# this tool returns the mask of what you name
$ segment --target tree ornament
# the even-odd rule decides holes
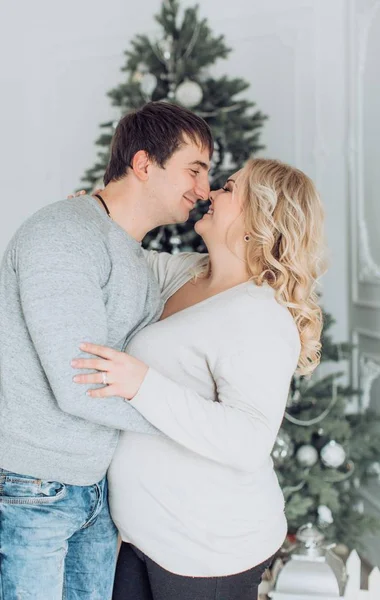
[[[303,467],[312,467],[317,463],[318,459],[318,453],[315,447],[309,444],[305,444],[299,448],[296,453],[296,458],[298,463]]]
[[[321,527],[327,527],[333,523],[334,521],[331,509],[328,506],[324,505],[320,505],[317,510],[318,514],[318,525]]]
[[[160,57],[163,62],[169,61],[171,59],[173,51],[173,40],[172,36],[168,36],[158,41],[157,40],[156,47],[159,52]]]
[[[198,105],[202,101],[203,95],[203,91],[201,87],[196,81],[186,80],[177,87],[175,94],[176,100],[186,107],[190,108]]]
[[[346,458],[346,453],[344,449],[340,444],[333,440],[330,440],[322,449],[320,453],[322,462],[326,467],[333,468],[339,468],[345,462]]]
[[[157,250],[158,251],[162,249],[162,244],[157,239],[153,239],[149,244],[149,249],[153,250]]]
[[[137,65],[135,72],[132,75],[131,80],[136,83],[140,83],[143,79],[144,75],[149,73],[149,69],[147,65],[142,62]]]
[[[145,95],[150,97],[155,89],[157,85],[157,78],[153,74],[148,72],[143,74],[140,82],[140,86],[142,91]]]
[[[294,445],[288,433],[284,431],[280,431],[276,439],[272,452],[272,457],[276,466],[280,466],[284,464],[293,454],[294,450]]]
[[[171,246],[171,253],[173,254],[177,254],[180,252],[180,248],[182,241],[180,236],[179,236],[177,232],[174,232],[169,239],[169,243]]]
[[[133,74],[131,78],[131,80],[135,83],[141,83],[142,80],[144,76],[144,73],[138,70],[136,70]]]
[[[367,472],[369,476],[374,477],[380,480],[380,463],[376,461],[377,462],[374,462],[368,467]]]
[[[360,500],[355,503],[353,508],[357,513],[362,514],[364,513],[364,502],[361,500]]]

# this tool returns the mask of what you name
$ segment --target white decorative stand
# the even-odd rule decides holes
[[[350,554],[346,562],[347,582],[343,596],[338,596],[343,600],[380,600],[380,572],[379,568],[375,567],[369,576],[368,583],[368,590],[360,590],[361,560],[355,549]],[[297,585],[295,582],[294,591],[288,594],[280,594],[272,589],[267,589],[271,587],[270,582],[263,582],[259,590],[259,594],[268,594],[268,597],[274,600],[330,600],[331,596],[318,594],[306,595],[302,593],[297,593]],[[273,569],[276,570],[276,564]]]

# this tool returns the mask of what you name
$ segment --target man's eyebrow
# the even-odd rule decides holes
[[[191,165],[196,165],[202,168],[208,172],[209,172],[210,168],[210,166],[209,164],[202,161],[196,160],[189,163]]]

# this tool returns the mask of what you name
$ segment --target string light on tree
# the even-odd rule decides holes
[[[276,466],[279,466],[283,464],[293,455],[294,449],[294,445],[288,433],[282,430],[280,430],[275,442],[272,452],[272,457]]]

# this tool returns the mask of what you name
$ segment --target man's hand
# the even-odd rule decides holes
[[[75,369],[94,369],[96,373],[77,375],[73,378],[74,382],[81,384],[104,384],[105,387],[91,390],[86,393],[93,397],[97,397],[120,396],[128,400],[132,399],[137,393],[143,381],[148,370],[148,366],[141,361],[123,352],[120,352],[107,347],[88,343],[84,343],[80,345],[80,349],[85,352],[100,358],[74,359],[71,364]]]

